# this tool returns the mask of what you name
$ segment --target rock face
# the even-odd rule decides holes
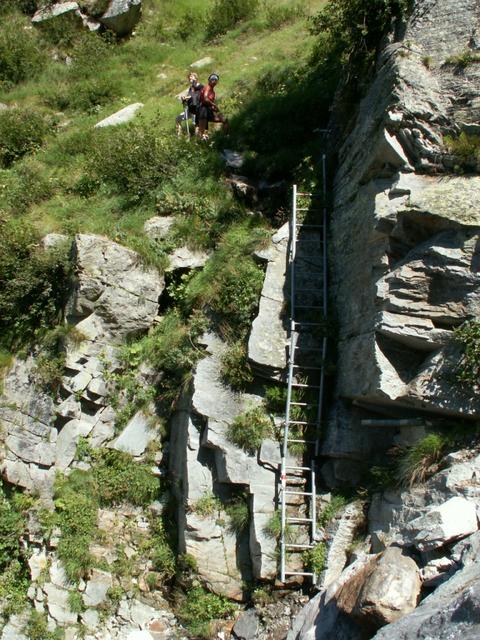
[[[74,323],[79,331],[91,340],[111,340],[120,341],[129,335],[149,328],[158,310],[158,299],[164,288],[164,280],[155,269],[142,267],[138,254],[120,245],[98,236],[79,234],[75,240],[75,247],[78,282],[72,301],[68,309],[68,320]]]
[[[374,496],[369,513],[369,525],[374,551],[379,550],[386,545],[394,542],[403,546],[414,546],[420,551],[424,551],[439,548],[460,537],[465,537],[477,529],[476,511],[480,508],[480,490],[477,479],[480,472],[480,455],[473,456],[467,452],[449,455],[445,462],[451,464],[422,485],[407,491],[388,491]]]
[[[376,76],[359,109],[356,125],[339,151],[339,167],[335,178],[331,252],[333,272],[332,292],[340,321],[338,363],[337,406],[331,416],[322,454],[337,460],[346,459],[352,475],[353,461],[391,444],[394,430],[387,434],[362,427],[357,423],[373,409],[393,418],[416,415],[474,417],[480,413],[479,395],[455,381],[455,367],[461,353],[451,331],[467,319],[478,316],[480,304],[479,245],[480,217],[476,204],[480,190],[479,176],[445,176],[453,165],[445,151],[444,136],[465,129],[477,120],[477,89],[478,65],[470,65],[459,74],[453,65],[444,64],[446,58],[470,47],[472,26],[477,24],[476,3],[472,0],[457,3],[417,1],[401,40],[388,44],[380,57]],[[335,462],[326,467],[329,480],[344,481],[342,467]]]
[[[264,530],[275,509],[275,472],[279,459],[279,444],[266,442],[258,455],[247,454],[228,441],[226,434],[228,426],[236,416],[262,401],[257,395],[234,393],[222,384],[219,374],[221,355],[225,348],[222,342],[212,334],[206,337],[208,356],[199,362],[193,381],[193,391],[177,415],[173,429],[171,460],[173,477],[178,480],[179,528],[179,548],[196,557],[199,573],[215,591],[240,599],[243,592],[242,581],[252,576],[259,578],[272,578],[276,572],[275,552],[276,541],[267,535]],[[237,538],[228,532],[228,517],[216,511],[209,517],[195,514],[196,503],[203,497],[214,494],[226,503],[239,490],[245,490],[249,493],[250,530]],[[227,523],[222,526],[217,524],[220,519]]]
[[[286,353],[287,337],[286,320],[284,312],[287,260],[287,249],[289,234],[288,222],[276,233],[272,237],[269,247],[256,253],[259,259],[267,262],[266,273],[261,295],[258,314],[253,323],[248,346],[248,355],[256,371],[269,377],[281,377],[286,367]]]
[[[111,404],[112,379],[119,370],[118,341],[123,337],[144,331],[151,325],[158,310],[158,298],[163,289],[163,279],[154,271],[143,268],[136,253],[98,236],[77,236],[75,243],[77,285],[68,304],[70,323],[76,323],[77,331],[67,332],[65,340],[65,364],[57,393],[47,392],[39,383],[40,360],[36,351],[24,360],[16,358],[5,377],[0,402],[0,469],[3,479],[39,497],[41,508],[52,509],[53,485],[57,473],[68,475],[74,469],[88,470],[89,463],[82,461],[76,450],[81,437],[91,448],[108,447],[130,454],[140,461],[153,441],[159,450],[158,431],[154,423],[155,408],[147,405],[144,412],[138,411],[116,434],[116,414],[127,402],[120,392],[115,410]],[[90,552],[97,560],[110,565],[128,559],[133,572],[127,583],[120,584],[113,572],[94,569],[77,586],[70,583],[56,555],[58,532],[46,543],[39,531],[35,516],[31,519],[25,541],[31,552],[28,563],[32,581],[28,596],[36,610],[46,615],[50,628],[63,627],[67,638],[76,638],[76,625],[80,624],[97,638],[102,638],[100,610],[110,606],[108,591],[113,587],[126,594],[120,602],[118,611],[107,620],[108,638],[123,640],[131,633],[140,630],[153,635],[161,628],[163,638],[174,637],[176,622],[166,603],[155,600],[147,583],[147,576],[154,568],[142,549],[149,522],[141,508],[123,505],[116,510],[98,510],[98,540],[92,542]],[[3,630],[0,639],[22,638],[25,622],[14,617]],[[143,387],[151,385],[158,375],[143,365],[136,381]],[[71,608],[72,591],[80,596],[85,610],[80,614]],[[150,604],[141,603],[129,590],[130,580],[135,580],[142,595]],[[59,239],[50,237],[43,242],[45,250]]]

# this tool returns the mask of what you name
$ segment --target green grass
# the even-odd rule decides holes
[[[271,419],[264,412],[262,407],[253,407],[242,414],[236,417],[228,427],[227,434],[228,440],[249,454],[254,455],[260,447],[264,439],[272,436],[273,432],[273,428]]]

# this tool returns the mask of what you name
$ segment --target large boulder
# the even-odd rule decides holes
[[[125,107],[111,115],[103,119],[94,125],[94,128],[102,128],[110,126],[115,126],[126,123],[132,120],[135,116],[138,110],[144,106],[143,103],[134,103]]]
[[[346,585],[339,595],[339,604],[346,612],[351,613],[361,621],[362,625],[373,628],[378,628],[400,618],[415,608],[420,594],[421,583],[418,568],[414,560],[403,555],[399,548],[390,547],[382,554],[367,568],[365,577],[359,574],[356,581],[360,588],[354,603],[343,603],[343,592],[351,593],[352,585]]]
[[[99,18],[100,22],[108,29],[112,31],[119,36],[122,37],[130,34],[140,19],[141,13],[141,0],[111,0],[107,10]]]
[[[437,640],[476,640],[480,635],[480,566],[478,562],[478,536],[474,543],[476,547],[474,554],[470,558],[468,552],[463,554],[463,568],[455,573],[452,577],[437,588],[433,593],[423,600],[415,610],[392,624],[386,626],[374,636],[374,640],[417,640],[431,638]]]
[[[68,318],[84,336],[92,340],[121,342],[127,336],[136,334],[149,328],[157,314],[159,297],[164,287],[164,279],[155,269],[143,266],[137,253],[103,237],[80,234],[75,237],[75,247],[77,274],[77,285],[68,305]]]

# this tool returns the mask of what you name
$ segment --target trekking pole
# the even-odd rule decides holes
[[[190,140],[190,132],[188,118],[188,103],[184,102],[184,111],[185,121],[187,133],[187,138],[189,142]]]

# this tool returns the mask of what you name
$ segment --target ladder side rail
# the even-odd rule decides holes
[[[289,254],[290,264],[290,302],[291,306],[290,313],[290,348],[288,372],[287,385],[287,393],[283,441],[281,463],[281,538],[280,542],[281,548],[280,552],[281,558],[281,581],[285,582],[286,562],[286,484],[290,411],[290,407],[292,391],[293,368],[296,344],[296,338],[295,325],[293,321],[294,315],[295,285],[295,276],[294,263],[296,252],[297,186],[295,183],[292,190],[292,213],[290,227],[290,250]]]
[[[322,213],[323,235],[323,242],[322,246],[323,250],[322,258],[323,270],[322,280],[323,280],[323,314],[326,322],[328,310],[327,268],[328,264],[327,227],[326,185],[326,154],[322,154],[322,183],[323,209]],[[322,359],[320,377],[318,399],[317,424],[317,428],[315,450],[315,457],[318,457],[320,444],[320,434],[322,419],[325,373],[325,361],[327,349],[327,339],[324,335],[322,342]]]

